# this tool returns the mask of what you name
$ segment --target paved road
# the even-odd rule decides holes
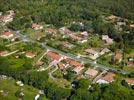
[[[95,62],[87,58],[82,57],[78,58],[76,57],[78,56],[70,53],[65,53],[61,51],[49,46],[44,43],[42,43],[35,41],[31,40],[28,36],[24,35],[23,35],[18,31],[14,31],[10,29],[9,30],[14,32],[16,36],[17,36],[25,42],[33,42],[37,43],[43,47],[44,48],[54,51],[66,56],[71,58],[82,63],[90,63],[91,65],[96,67],[96,66],[104,70],[108,70],[118,73],[125,75],[123,74],[127,74],[131,73],[123,70],[119,70],[115,68],[111,68],[111,67],[96,63],[93,63]]]

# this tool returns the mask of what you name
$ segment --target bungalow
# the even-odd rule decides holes
[[[64,27],[63,27],[59,29],[59,32],[65,34],[71,34],[72,33],[68,28]]]
[[[107,48],[103,48],[100,52],[99,54],[102,55],[109,52],[111,51]]]
[[[108,84],[114,81],[115,74],[113,73],[109,73],[111,72],[108,73],[104,76],[100,78],[100,79],[96,81],[96,83],[101,84]]]
[[[126,78],[125,81],[127,84],[132,86],[133,84],[134,86],[134,79]]]
[[[23,86],[25,85],[21,82],[23,81],[18,81],[15,83],[19,86]]]
[[[99,53],[96,51],[92,49],[86,49],[85,52],[89,54],[91,59],[95,59],[99,57]]]
[[[58,63],[58,66],[60,70],[64,70],[65,67],[64,64],[60,63]]]
[[[32,29],[36,30],[43,29],[43,26],[36,23],[33,23],[32,25]]]
[[[118,19],[118,17],[113,15],[109,15],[111,16],[107,16],[105,19],[109,21],[114,21]]]
[[[83,38],[78,35],[73,34],[69,34],[70,37],[74,40],[81,41],[82,39]]]
[[[57,53],[52,51],[48,51],[47,56],[53,61],[60,61],[64,58],[59,54]]]
[[[127,64],[129,66],[133,66],[134,68],[134,54],[133,54],[129,55],[129,56]]]
[[[42,61],[37,61],[36,64],[37,66],[41,66],[45,63]]]
[[[26,52],[25,56],[28,58],[31,58],[36,57],[34,56],[36,55],[31,52]]]
[[[50,28],[46,28],[45,31],[47,33],[53,34],[52,33],[56,34],[57,32],[57,30]]]
[[[66,42],[65,42],[61,45],[63,45],[63,47],[70,49],[74,47],[74,45],[70,43]]]
[[[79,33],[83,36],[87,37],[88,35],[87,31],[86,31]]]
[[[107,35],[102,35],[102,40],[104,41],[109,45],[113,43],[113,39],[112,39]]]
[[[114,60],[120,62],[122,61],[123,56],[121,52],[122,51],[116,50],[116,51],[114,55]]]
[[[94,78],[98,73],[98,71],[94,69],[90,69],[90,68],[85,72],[85,76],[89,78]]]
[[[129,26],[130,28],[134,28],[134,24],[130,24]]]
[[[76,67],[72,70],[77,74],[79,73],[85,68],[83,67]]]
[[[81,67],[83,65],[81,63],[69,58],[68,58],[64,60],[66,64],[68,64],[73,67]]]
[[[0,22],[6,23],[11,22],[13,21],[13,17],[6,15],[0,17]]]
[[[4,32],[0,37],[5,39],[9,39],[13,37],[14,36],[13,33],[9,32]]]

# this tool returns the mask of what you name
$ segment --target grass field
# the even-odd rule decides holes
[[[7,80],[0,79],[0,92],[2,89],[5,93],[5,91],[9,93],[5,96],[2,95],[2,93],[0,93],[0,100],[18,100],[18,99],[15,95],[16,91],[21,90],[21,88],[24,94],[24,100],[34,100],[34,97],[38,94],[39,90],[31,86],[25,85],[22,87],[17,86],[15,82],[17,82],[13,79],[5,79]],[[48,100],[44,97],[42,97],[41,100]]]

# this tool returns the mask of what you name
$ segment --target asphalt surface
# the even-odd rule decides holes
[[[82,63],[90,63],[92,66],[100,68],[103,70],[105,70],[109,71],[107,70],[111,71],[121,74],[125,75],[130,73],[130,72],[119,69],[121,70],[119,70],[115,68],[111,68],[111,67],[96,63],[93,61],[87,58],[82,57],[78,58],[77,55],[72,54],[70,53],[66,53],[59,50],[55,48],[51,47],[47,45],[45,44],[47,43],[42,43],[35,41],[31,40],[27,35],[23,35],[18,31],[14,31],[10,29],[7,30],[11,31],[19,38],[23,41],[26,42],[30,42],[37,43],[41,46],[43,47],[41,48],[45,48],[48,49],[52,51],[54,51],[61,54],[62,55],[69,57],[73,59]]]

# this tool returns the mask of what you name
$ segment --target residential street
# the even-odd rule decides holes
[[[121,70],[115,69],[117,68],[112,68],[107,66],[96,63],[93,63],[95,62],[91,60],[83,57],[79,58],[76,57],[78,56],[73,54],[67,53],[65,53],[59,50],[49,46],[44,43],[39,43],[41,42],[34,41],[28,38],[28,36],[24,35],[23,35],[18,31],[14,31],[10,29],[7,29],[14,32],[17,37],[18,37],[25,42],[35,42],[42,46],[42,48],[48,49],[54,51],[63,55],[71,58],[82,63],[89,63],[93,66],[96,67],[96,66],[104,70],[108,70],[121,74],[125,75],[123,74],[129,74],[129,72],[127,71]]]

